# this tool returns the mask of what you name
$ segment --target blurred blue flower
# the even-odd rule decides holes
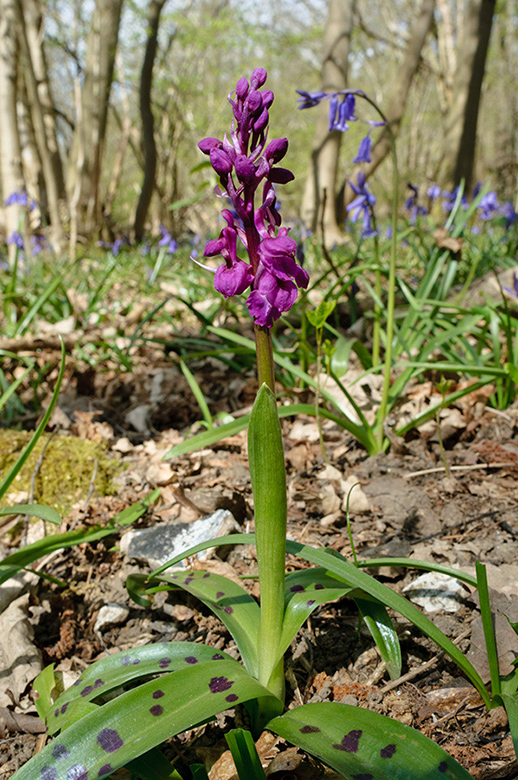
[[[171,235],[163,225],[159,225],[161,236],[157,246],[162,247],[167,247],[169,253],[174,254],[178,246],[177,242]]]
[[[336,130],[342,132],[348,131],[349,126],[348,122],[356,121],[355,110],[355,95],[350,93],[343,96],[343,101],[339,104],[338,97],[334,96],[330,99],[329,116],[329,131]]]
[[[443,210],[446,212],[451,212],[455,204],[458,194],[459,190],[459,186],[456,186],[453,191],[448,191],[446,190],[442,192],[444,198],[443,205]],[[462,194],[461,203],[462,207],[465,211],[468,207],[468,202],[466,196]]]
[[[510,293],[513,297],[517,297],[518,299],[518,277],[516,273],[517,272],[513,272],[513,288],[510,288],[506,286],[503,287],[503,289]]]
[[[5,201],[5,206],[18,205],[28,207],[31,212],[34,209],[36,205],[35,201],[29,201],[28,194],[24,189],[17,191],[10,194]]]
[[[441,193],[441,187],[437,184],[431,184],[427,191],[427,195],[431,201],[433,201],[440,197]]]
[[[313,107],[319,104],[321,100],[325,99],[327,97],[327,93],[323,92],[315,92],[311,93],[301,90],[295,90],[301,96],[297,99],[299,104],[297,108],[302,109]]]
[[[410,183],[406,185],[412,192],[411,196],[406,200],[405,207],[409,213],[409,218],[412,225],[416,223],[418,216],[428,214],[427,209],[419,205],[418,202],[419,193],[418,188]]]
[[[366,182],[366,178],[364,172],[359,172],[356,183],[349,181],[350,185],[357,197],[352,202],[347,205],[346,209],[349,214],[351,221],[355,224],[361,217],[363,222],[362,229],[362,237],[372,237],[378,235],[373,226],[373,207],[376,202],[376,198],[370,191]]]
[[[33,256],[35,256],[45,249],[46,245],[46,240],[45,236],[37,234],[31,235],[31,251]]]
[[[358,150],[357,156],[354,158],[353,163],[356,164],[365,162],[366,163],[371,163],[371,152],[372,140],[370,136],[370,130],[368,135],[361,140]]]
[[[22,235],[19,231],[15,231],[7,238],[7,244],[14,244],[19,250],[24,251],[24,243]]]
[[[483,196],[480,201],[478,207],[481,219],[486,220],[492,219],[498,211],[500,205],[495,191],[490,191]]]
[[[500,207],[500,213],[505,219],[505,230],[509,229],[512,224],[516,221],[518,215],[517,214],[512,203],[509,201],[505,201]]]

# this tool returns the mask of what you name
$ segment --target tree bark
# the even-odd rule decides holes
[[[11,194],[25,189],[21,157],[21,152],[17,116],[17,92],[18,48],[16,0],[0,0],[0,104],[2,112],[2,125],[0,135],[0,163],[2,187],[2,205]],[[5,226],[7,238],[20,228],[21,207],[18,203],[3,208]],[[8,244],[8,252],[10,263],[14,260],[15,248],[14,244]]]
[[[102,164],[107,125],[108,109],[114,69],[122,5],[123,0],[97,0],[93,14],[91,31],[88,40],[84,81],[81,92],[81,110],[76,126],[69,169],[70,175],[67,184],[68,191],[78,202],[78,223],[88,233],[100,230],[102,222],[102,205],[100,189]]]
[[[20,2],[18,9],[18,25],[20,44],[25,66],[23,70],[27,91],[34,134],[42,169],[45,187],[46,204],[44,204],[48,210],[51,242],[55,250],[59,254],[64,246],[65,240],[61,219],[61,212],[59,202],[59,183],[56,178],[52,155],[48,145],[48,139],[45,124],[44,112],[40,100],[37,81],[33,65],[32,52],[28,41],[23,8]]]
[[[140,110],[142,126],[142,142],[145,157],[144,178],[134,220],[134,236],[136,241],[141,241],[144,233],[146,218],[155,187],[157,156],[154,132],[154,120],[151,101],[151,95],[153,75],[153,69],[156,53],[160,15],[166,0],[150,0],[147,19],[148,29],[148,35],[144,59],[141,72],[140,93]]]
[[[398,137],[412,83],[420,63],[421,53],[432,24],[435,6],[435,0],[422,0],[420,10],[408,42],[404,61],[397,76],[395,87],[387,103],[388,107],[385,112],[390,130],[394,138]],[[385,127],[371,150],[371,162],[355,169],[349,179],[356,183],[359,171],[362,169],[368,179],[392,150],[389,130]],[[345,207],[355,196],[346,179],[342,184],[339,202],[342,207],[340,218],[345,219]]]
[[[462,35],[457,54],[457,66],[453,86],[453,97],[449,113],[444,142],[444,153],[438,180],[444,185],[455,187],[463,179],[467,190],[472,187],[474,170],[477,127],[482,85],[491,30],[496,4],[495,0],[469,0],[464,15]]]
[[[311,168],[306,182],[302,208],[302,220],[314,231],[323,230],[326,242],[330,244],[343,240],[343,232],[338,225],[335,203],[338,164],[342,133],[335,130],[329,132],[328,101],[318,106],[315,134],[311,156]],[[348,76],[348,61],[356,0],[330,0],[329,13],[324,36],[321,91],[336,92],[346,88]]]

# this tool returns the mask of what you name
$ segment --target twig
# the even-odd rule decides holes
[[[484,463],[465,465],[450,466],[450,471],[467,471],[481,469],[518,468],[518,462],[513,463],[511,462],[502,462],[500,463]],[[435,473],[444,472],[446,467],[441,466],[428,469],[424,469],[403,475],[405,479],[410,479],[419,476]]]
[[[379,693],[387,693],[400,685],[413,679],[433,666],[441,659],[445,652],[440,652],[435,656],[419,666],[411,670],[407,673],[399,678],[388,683],[379,690]],[[472,629],[468,629],[452,641],[457,646],[461,641],[469,636]]]

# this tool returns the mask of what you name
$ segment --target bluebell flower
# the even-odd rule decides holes
[[[35,256],[45,249],[46,244],[46,240],[45,236],[37,234],[31,235],[31,247],[32,255]]]
[[[370,136],[370,130],[369,134],[361,140],[358,151],[357,155],[353,161],[354,164],[363,163],[371,163],[371,152],[372,140]]]
[[[516,221],[518,215],[517,214],[512,203],[509,201],[505,201],[500,207],[500,213],[505,219],[505,229],[508,230],[512,224]]]
[[[442,194],[444,196],[443,207],[444,212],[451,212],[455,204],[459,190],[459,186],[456,186],[453,191],[443,191]],[[461,206],[465,211],[468,207],[468,202],[466,196],[462,194],[461,202]]]
[[[518,298],[518,277],[516,273],[517,272],[513,272],[513,288],[510,288],[506,286],[503,287],[503,289],[510,293],[512,296]]]
[[[7,244],[14,244],[19,250],[24,251],[24,243],[22,235],[19,231],[13,231],[7,240]]]
[[[349,214],[351,221],[355,224],[361,217],[363,222],[362,229],[362,237],[372,237],[378,235],[373,226],[373,207],[376,202],[376,198],[370,191],[366,182],[366,178],[364,172],[359,172],[356,183],[349,181],[350,185],[357,197],[352,202],[347,205],[346,209]]]
[[[405,207],[409,213],[409,218],[412,225],[416,223],[418,216],[428,214],[428,210],[418,204],[419,189],[410,183],[406,185],[411,189],[412,193],[410,197],[406,200]]]
[[[9,195],[5,201],[5,206],[15,205],[19,205],[24,207],[28,207],[31,212],[34,209],[36,205],[35,201],[30,201],[27,193],[23,188],[21,190],[14,192]]]
[[[479,203],[480,217],[484,220],[491,220],[499,210],[498,198],[495,191],[490,191],[482,197]]]
[[[177,242],[171,235],[163,225],[159,226],[161,237],[158,243],[158,247],[167,247],[167,249],[170,254],[174,254],[178,246]]]
[[[437,184],[431,184],[427,191],[427,195],[431,201],[433,201],[437,199],[441,196],[441,187]]]
[[[354,93],[347,93],[340,104],[337,97],[333,96],[330,101],[329,116],[329,131],[336,130],[342,132],[348,131],[349,126],[348,122],[356,121],[355,110],[355,103],[356,101]]]
[[[325,92],[316,92],[310,93],[306,91],[300,90],[295,91],[301,96],[297,99],[299,104],[297,108],[302,109],[313,107],[317,105],[324,99],[328,96]]]

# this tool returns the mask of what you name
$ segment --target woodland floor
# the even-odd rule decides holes
[[[407,556],[461,568],[473,574],[476,559],[487,564],[502,672],[510,673],[518,644],[505,618],[518,621],[518,404],[502,413],[485,407],[485,397],[478,394],[443,415],[441,427],[450,475],[443,468],[435,422],[381,456],[368,457],[351,436],[333,424],[324,423],[325,463],[314,418],[283,419],[288,474],[290,538],[312,545],[329,547],[351,556],[343,503],[350,485],[361,484],[351,496],[352,529],[358,557]],[[64,435],[101,442],[108,456],[124,464],[109,495],[99,496],[93,487],[76,496],[60,530],[104,523],[158,486],[162,497],[135,525],[142,528],[158,522],[189,522],[220,507],[230,509],[244,531],[254,530],[244,433],[192,454],[165,461],[161,457],[201,415],[180,370],[161,348],[136,347],[132,370],[122,374],[104,365],[90,369],[75,356],[71,333],[64,391],[49,426]],[[233,641],[222,624],[205,608],[184,595],[156,598],[153,608],[143,609],[129,600],[124,585],[128,573],[148,568],[120,553],[118,535],[53,554],[44,571],[68,583],[67,590],[36,577],[0,617],[0,653],[6,654],[5,641],[13,642],[12,624],[25,635],[23,674],[0,681],[0,779],[6,780],[44,744],[45,736],[33,704],[32,680],[43,666],[53,661],[69,682],[98,656],[150,642],[190,639],[232,651]],[[518,777],[518,772],[505,711],[501,708],[487,712],[479,696],[449,660],[400,616],[393,616],[401,638],[404,678],[392,683],[366,629],[360,628],[354,602],[344,599],[315,611],[286,656],[289,701],[343,701],[380,712],[418,729],[444,747],[478,780]],[[252,403],[256,386],[253,372],[236,374],[208,358],[191,366],[213,411],[244,409]],[[213,723],[172,739],[166,749],[181,773],[192,762],[213,762],[226,748],[221,729],[243,721],[240,711],[229,710]],[[479,611],[467,586],[457,612],[438,611],[430,615],[436,625],[457,643],[487,680]],[[323,776],[321,768],[265,733],[258,746],[272,777],[306,780]],[[38,391],[50,394],[60,351],[53,333],[9,345],[35,357],[47,376]],[[256,560],[251,547],[235,546],[223,561],[215,556],[203,566],[231,576],[249,575],[244,585],[257,595]],[[124,623],[94,632],[98,610],[109,601],[129,607]],[[398,592],[417,576],[415,571],[385,567],[376,574]],[[4,555],[16,549],[23,540],[22,525],[10,518],[2,524]],[[414,386],[405,401],[412,404],[430,400],[431,382]],[[229,780],[232,774],[224,758],[212,769],[211,780]],[[33,430],[36,415],[17,422]],[[288,569],[300,567],[302,562],[288,556]],[[9,501],[27,499],[12,492]]]

